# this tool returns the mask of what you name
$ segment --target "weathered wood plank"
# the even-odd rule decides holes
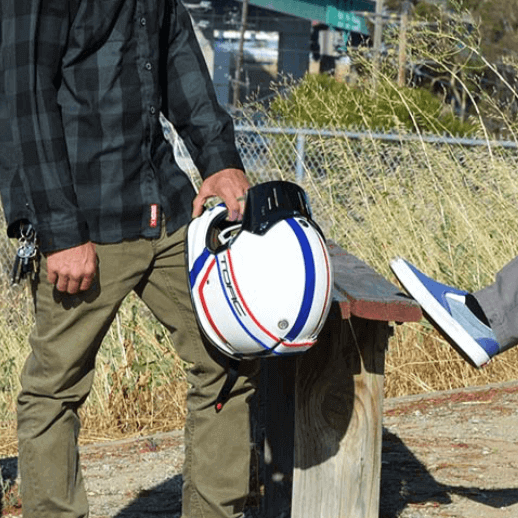
[[[384,355],[391,329],[386,322],[372,321],[353,317],[346,322],[341,319],[339,307],[335,304],[317,345],[298,359],[295,389],[295,449],[292,506],[292,518],[379,518],[379,490],[380,484]]]
[[[345,251],[332,241],[328,241],[328,245],[332,259],[334,271],[334,283],[335,293],[339,293],[348,300],[350,314],[372,320],[402,322],[419,321],[422,317],[422,313],[418,304],[364,262]]]
[[[286,492],[290,484],[290,464],[294,463],[291,518],[378,518],[380,480],[384,357],[391,330],[388,322],[418,321],[422,312],[416,303],[367,265],[332,242],[328,242],[335,272],[332,309],[317,345],[296,360],[295,381],[291,370],[277,362],[269,363],[261,379],[265,404],[264,419],[263,482],[267,493],[262,501],[262,516],[276,518],[289,516],[290,496]],[[294,444],[286,438],[294,428]]]
[[[332,299],[338,303],[340,308],[342,319],[346,320],[351,317],[351,305],[349,300],[343,291],[339,290],[335,285],[332,292]]]

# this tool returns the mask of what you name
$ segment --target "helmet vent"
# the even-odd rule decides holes
[[[277,194],[277,190],[275,187],[273,190],[273,193],[275,201],[275,207],[278,208],[279,206],[279,202]]]

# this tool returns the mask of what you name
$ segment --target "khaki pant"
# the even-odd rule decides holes
[[[185,228],[170,236],[163,235],[157,240],[142,240],[97,246],[99,264],[97,280],[90,290],[74,296],[60,294],[46,280],[46,261],[42,259],[38,278],[33,283],[36,313],[36,323],[30,338],[32,350],[21,375],[22,388],[18,401],[19,464],[21,474],[23,518],[76,518],[88,516],[88,506],[81,473],[77,444],[80,426],[77,411],[91,390],[96,355],[100,345],[123,300],[133,289],[171,333],[180,357],[194,365],[189,373],[188,416],[185,430],[186,458],[184,469],[183,517],[240,517],[248,491],[250,447],[248,402],[254,391],[257,371],[257,362],[244,362],[240,369],[241,374],[229,400],[219,414],[215,413],[214,401],[225,380],[227,360],[214,353],[211,346],[205,346],[200,336],[192,310],[187,284],[184,253]]]

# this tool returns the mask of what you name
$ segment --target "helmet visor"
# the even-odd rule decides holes
[[[302,216],[312,221],[311,211],[308,199],[304,190],[294,183],[283,181],[272,181],[259,184],[252,187],[247,191],[247,195],[244,214],[241,227],[242,229],[254,234],[263,235],[274,225],[278,222],[285,219],[296,216]]]

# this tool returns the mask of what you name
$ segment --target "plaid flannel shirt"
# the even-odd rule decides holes
[[[172,122],[185,142],[203,178],[228,167],[244,169],[236,148],[231,117],[217,104],[213,87],[187,11],[179,0],[2,0],[0,7],[0,188],[10,236],[19,220],[28,219],[37,228],[42,252],[69,248],[85,242],[110,243],[141,237],[156,237],[160,234],[161,214],[165,216],[168,231],[172,232],[189,221],[194,190],[189,180],[176,164],[170,145],[165,141],[159,118],[160,111]]]

